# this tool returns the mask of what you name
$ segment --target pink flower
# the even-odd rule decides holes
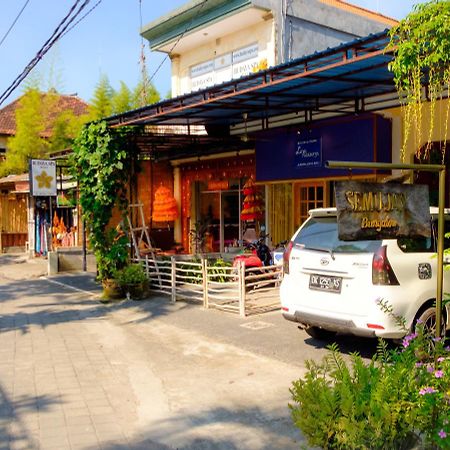
[[[439,357],[437,360],[437,362],[442,362],[446,359],[443,357]]]
[[[428,366],[427,368],[427,372],[429,373],[433,373],[434,371],[434,370],[433,366]]]
[[[439,437],[442,439],[443,439],[447,437],[447,433],[442,429],[438,432]]]
[[[420,389],[419,394],[421,395],[432,394],[437,392],[437,390],[431,387],[427,387]]]
[[[441,370],[438,370],[434,372],[435,377],[438,378],[442,378],[444,374],[445,373]]]

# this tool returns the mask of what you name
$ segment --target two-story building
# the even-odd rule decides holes
[[[238,80],[247,75],[287,63],[292,60],[387,28],[395,24],[395,20],[341,1],[319,0],[276,1],[272,0],[212,0],[206,1],[193,0],[142,28],[142,36],[148,40],[152,50],[168,53],[171,60],[171,80],[173,97],[181,96]],[[331,193],[328,185],[314,180],[305,184],[312,163],[296,161],[299,169],[294,175],[283,170],[264,174],[260,159],[258,174],[255,153],[258,145],[260,154],[264,153],[263,144],[278,138],[271,135],[249,139],[249,135],[261,127],[250,120],[251,114],[244,112],[237,123],[232,124],[222,120],[198,126],[193,123],[186,127],[158,128],[164,133],[197,135],[197,144],[185,142],[184,150],[173,153],[162,162],[147,169],[160,178],[162,168],[169,188],[173,189],[181,211],[180,218],[175,224],[175,240],[181,242],[186,251],[190,251],[189,232],[199,226],[207,229],[208,243],[206,250],[223,252],[228,246],[240,241],[254,229],[258,234],[260,225],[264,225],[275,243],[289,237],[296,225],[303,220],[309,207],[327,204]],[[244,185],[250,179],[266,183],[256,188],[255,195],[245,198]],[[200,139],[206,140],[207,136],[217,140],[210,143],[209,155],[199,155]],[[167,227],[163,224],[153,223],[153,235],[167,234]],[[266,167],[274,168],[269,150],[264,157]],[[151,221],[151,200],[146,209],[147,217]],[[375,126],[375,120],[366,118],[369,129]],[[231,99],[230,111],[240,109]],[[151,194],[148,190],[141,193],[141,199]],[[341,130],[346,127],[341,124],[330,129]],[[298,141],[295,131],[291,138]],[[293,184],[293,178],[303,180]],[[316,145],[322,145],[323,140],[319,139]]]

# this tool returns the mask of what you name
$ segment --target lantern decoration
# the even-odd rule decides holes
[[[243,207],[241,213],[241,220],[248,222],[263,219],[263,200],[252,178],[249,178],[243,187],[244,200],[243,201]]]
[[[153,205],[153,211],[152,218],[154,222],[170,222],[176,220],[178,216],[178,210],[176,201],[172,194],[171,190],[164,186],[160,186],[155,192],[155,199]]]

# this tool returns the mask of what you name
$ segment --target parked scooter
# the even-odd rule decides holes
[[[268,235],[262,235],[259,239],[250,243],[245,243],[246,252],[238,255],[234,258],[233,263],[233,267],[236,267],[238,265],[239,261],[243,261],[246,268],[268,266],[272,265],[273,261],[271,252],[269,248],[265,243],[265,239],[266,239]]]

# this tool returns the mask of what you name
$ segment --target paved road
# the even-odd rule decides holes
[[[322,344],[311,339],[281,318],[278,312],[243,319],[233,315],[185,303],[172,304],[162,296],[139,302],[127,301],[105,305],[98,302],[99,291],[90,274],[73,274],[41,279],[44,264],[0,257],[0,450],[27,449],[134,449],[292,449],[301,447],[302,438],[291,424],[288,407],[290,383],[304,373],[304,359],[319,358],[326,352]],[[347,339],[339,340],[344,352],[357,350],[370,355],[376,345],[371,341]]]

